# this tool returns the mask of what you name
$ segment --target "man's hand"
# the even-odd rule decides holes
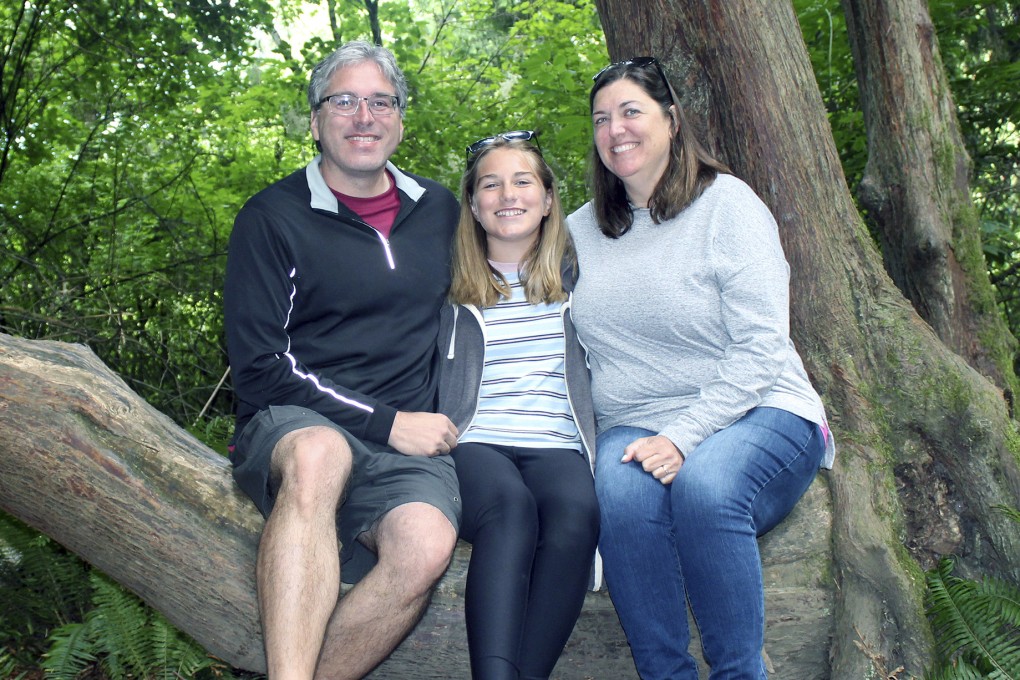
[[[664,485],[671,484],[684,461],[684,456],[670,439],[660,435],[650,437],[640,438],[634,441],[626,447],[621,463],[633,461],[641,463],[643,469]]]
[[[397,412],[390,433],[388,444],[398,451],[406,455],[431,456],[447,454],[457,445],[458,430],[446,415],[423,412]]]

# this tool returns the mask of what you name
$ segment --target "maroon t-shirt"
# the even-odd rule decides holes
[[[400,208],[400,201],[395,182],[391,174],[387,171],[390,186],[388,190],[377,196],[364,198],[349,196],[331,189],[336,198],[348,207],[364,221],[381,233],[384,237],[389,238],[389,234]]]

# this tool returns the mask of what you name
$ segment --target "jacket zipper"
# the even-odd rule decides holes
[[[383,247],[390,270],[395,270],[395,264],[389,240],[378,230],[366,224],[371,229],[376,233]]]
[[[389,239],[378,230],[362,220],[354,220],[348,223],[360,224],[376,235],[382,245],[389,269],[396,270],[395,263]],[[328,210],[320,211],[336,218],[340,218],[340,214]],[[397,226],[395,222],[393,226]],[[343,222],[342,218],[340,221]]]

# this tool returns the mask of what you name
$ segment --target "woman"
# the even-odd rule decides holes
[[[472,677],[487,680],[549,677],[581,611],[597,538],[599,520],[592,473],[594,426],[587,369],[571,325],[566,292],[572,282],[574,267],[554,177],[529,131],[515,131],[480,140],[468,148],[469,160],[462,182],[461,215],[455,240],[450,306],[443,310],[440,334],[442,357],[439,410],[449,416],[461,434],[452,452],[459,476],[463,508],[461,537],[473,544],[466,589],[466,615]]]
[[[812,482],[820,465],[831,467],[834,451],[819,397],[812,388],[788,332],[788,270],[772,215],[748,186],[731,175],[693,137],[670,84],[656,59],[645,57],[610,65],[596,76],[589,100],[594,130],[593,199],[567,219],[577,250],[580,274],[571,304],[578,334],[588,352],[598,430],[595,482],[602,518],[600,545],[608,585],[642,679],[698,678],[695,661],[688,651],[687,601],[701,633],[704,656],[715,678],[767,678],[761,656],[764,634],[764,592],[756,538],[781,522]]]

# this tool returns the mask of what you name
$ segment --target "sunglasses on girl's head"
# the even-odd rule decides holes
[[[469,145],[466,150],[468,158],[475,154],[485,147],[490,145],[500,139],[507,141],[514,141],[521,140],[525,141],[532,140],[537,144],[537,140],[538,132],[529,130],[516,130],[502,133],[481,139]]]

